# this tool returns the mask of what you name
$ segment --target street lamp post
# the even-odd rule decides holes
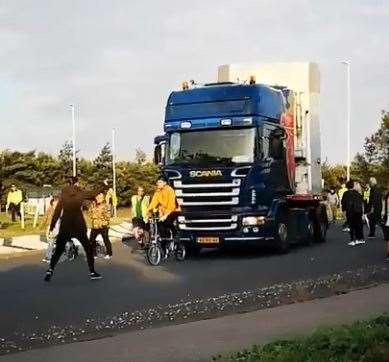
[[[77,173],[76,166],[76,151],[75,132],[75,118],[74,109],[74,105],[70,105],[71,109],[72,119],[72,144],[73,162],[73,177],[76,177]]]
[[[116,150],[115,133],[115,129],[112,129],[112,163],[113,183],[113,192],[116,197]],[[117,215],[117,209],[116,205],[113,205],[114,209],[113,208],[114,214],[115,219]]]
[[[347,117],[346,115],[347,121],[347,174],[347,180],[350,180],[351,154],[351,140],[350,142],[351,136],[351,97],[350,70],[350,62],[348,61],[342,61],[342,64],[346,65],[347,73]]]

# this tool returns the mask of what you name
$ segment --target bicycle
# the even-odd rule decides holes
[[[173,236],[171,231],[170,238],[162,238],[159,233],[158,228],[158,224],[159,218],[154,216],[149,221],[150,228],[150,232],[144,234],[148,240],[144,240],[145,250],[145,256],[146,260],[150,265],[155,266],[159,265],[162,259],[167,259],[174,254],[177,261],[184,261],[186,256],[186,249],[184,244],[180,240]]]
[[[78,257],[79,253],[79,251],[78,246],[75,245],[73,240],[71,240],[66,243],[64,252],[61,256],[59,260],[59,262],[70,261],[74,260]],[[49,263],[53,254],[54,254],[56,247],[55,238],[51,238],[53,239],[49,239],[49,241],[47,249],[44,257],[42,261],[45,262]]]

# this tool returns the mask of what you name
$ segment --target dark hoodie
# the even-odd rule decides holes
[[[363,198],[361,194],[357,191],[353,189],[346,191],[342,199],[342,210],[346,212],[347,215],[349,216],[356,213],[361,214],[363,213]]]
[[[53,230],[59,218],[61,218],[59,233],[60,235],[64,235],[68,237],[85,237],[87,230],[86,224],[82,212],[82,207],[85,200],[92,200],[97,193],[95,192],[88,192],[84,191],[77,186],[66,186],[63,190],[53,215],[51,223],[50,230]]]

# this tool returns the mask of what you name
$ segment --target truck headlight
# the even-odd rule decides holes
[[[250,216],[246,217],[243,217],[242,221],[242,225],[245,226],[254,226],[261,225],[265,224],[266,218],[263,216]]]

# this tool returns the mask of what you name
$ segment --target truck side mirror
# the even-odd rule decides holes
[[[161,143],[157,145],[156,144],[154,151],[154,163],[159,166],[163,166],[164,164],[165,145],[165,143]]]

